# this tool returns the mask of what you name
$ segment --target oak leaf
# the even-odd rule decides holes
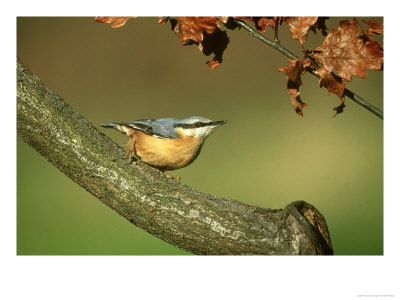
[[[311,28],[311,29],[315,34],[317,29],[325,36],[327,35],[327,31],[326,33],[327,28],[325,22],[330,17],[318,17],[317,21]]]
[[[157,23],[162,24],[166,24],[169,18],[170,17],[157,17],[159,18],[157,22]]]
[[[216,69],[221,63],[221,62],[216,61],[213,59],[209,61],[206,64],[206,65],[211,67],[212,70]]]
[[[376,70],[380,70],[383,62],[383,53],[382,49],[378,43],[365,36],[358,24],[356,18],[351,22],[345,20],[340,22],[338,30],[332,29],[327,36],[321,46],[317,47],[311,54],[327,71],[332,72],[336,69],[338,75],[347,81],[350,81],[352,76],[356,75],[362,78],[366,78],[366,69]]]
[[[319,69],[315,71],[316,74],[320,76],[319,81],[320,87],[324,87],[328,89],[329,95],[336,94],[339,98],[341,100],[341,104],[337,107],[335,107],[336,113],[334,117],[338,114],[343,112],[343,108],[345,107],[344,102],[344,98],[345,82],[339,77],[328,71],[323,67],[320,67]]]
[[[372,36],[370,35],[379,34],[383,34],[383,20],[381,25],[378,22],[370,20],[367,21],[363,20],[363,22],[364,22],[370,26],[370,27],[367,31],[366,29],[366,34]]]
[[[271,27],[273,29],[274,33],[274,37],[277,42],[278,40],[278,26],[281,25],[283,18],[281,17],[261,17],[260,19],[259,17],[256,23],[256,27],[258,32],[265,32],[265,31],[267,27]]]
[[[263,17],[258,20],[257,25],[261,28],[261,32],[264,32],[266,28],[266,27],[270,27],[275,31],[277,30],[278,24],[279,26],[283,18],[279,17]]]
[[[135,18],[137,17],[95,17],[95,21],[103,23],[111,24],[112,28],[118,28],[123,26],[129,19]]]
[[[205,64],[211,67],[212,71],[222,63],[222,56],[226,49],[229,41],[226,31],[222,31],[218,23],[218,17],[179,17],[177,18],[169,18],[171,25],[171,29],[180,36],[180,40],[183,45],[197,44],[200,51],[207,56],[213,53],[215,57]],[[227,22],[228,18],[222,20]]]
[[[219,66],[223,62],[223,57],[222,57],[225,52],[229,42],[229,39],[226,31],[222,31],[219,27],[211,34],[204,33],[204,38],[200,45],[202,53],[207,56],[214,54],[214,58],[206,63],[213,70]]]
[[[228,22],[229,18],[230,17],[219,17],[219,20],[224,24],[226,24]]]
[[[236,16],[232,18],[234,18],[239,20],[246,21],[254,22],[256,28],[258,32],[265,32],[266,28],[270,27],[274,30],[275,34],[276,35],[277,35],[278,25],[280,25],[282,20],[282,17],[242,17]]]
[[[219,26],[217,22],[218,18],[216,17],[177,17],[178,24],[177,24],[180,35],[180,40],[182,44],[188,44],[191,40],[198,43],[202,42],[204,37],[203,33],[212,34]]]
[[[296,39],[301,43],[299,44],[303,45],[307,38],[309,32],[312,26],[317,22],[318,18],[319,17],[285,17],[284,20],[289,26],[289,29],[292,34],[294,39]]]
[[[302,102],[299,90],[301,83],[302,85],[301,76],[306,72],[306,68],[311,64],[309,60],[305,60],[289,59],[289,65],[282,67],[278,68],[278,71],[284,72],[286,75],[287,84],[287,88],[291,97],[291,101],[293,106],[295,110],[298,115],[303,116],[302,109],[307,107],[306,103]]]
[[[314,72],[320,76],[319,81],[320,87],[325,86],[323,87],[327,88],[330,95],[334,93],[335,94],[340,98],[344,97],[343,96],[344,91],[345,87],[345,83],[340,77],[336,76],[334,76],[332,72],[327,71],[324,67],[320,67],[319,69]]]
[[[261,17],[257,18],[254,18],[256,23],[256,27],[258,32],[265,32],[265,31],[267,27],[271,27],[274,31],[276,33],[278,29],[278,25],[280,24],[282,18],[280,17]]]

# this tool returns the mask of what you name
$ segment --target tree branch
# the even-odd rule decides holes
[[[275,42],[262,35],[253,29],[244,22],[240,20],[234,19],[233,20],[235,23],[249,32],[252,37],[256,38],[270,46],[275,49],[279,51],[286,56],[291,59],[301,59],[282,46],[279,42]],[[344,95],[351,99],[358,104],[370,111],[376,115],[383,120],[383,111],[373,105],[345,87]],[[314,70],[306,70],[310,73],[319,79],[320,76],[316,74]]]
[[[332,247],[327,226],[323,216],[311,205],[303,201],[293,202],[283,209],[275,210],[261,208],[205,194],[167,178],[162,173],[140,161],[131,162],[127,157],[126,152],[83,117],[75,112],[61,98],[50,91],[18,60],[17,65],[17,130],[22,139],[39,152],[61,171],[100,200],[132,223],[171,244],[196,254],[239,254],[243,255],[268,254],[333,254]]]

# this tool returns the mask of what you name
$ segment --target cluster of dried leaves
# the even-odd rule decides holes
[[[258,32],[264,32],[269,26],[274,32],[275,39],[278,40],[278,28],[284,22],[288,25],[294,39],[298,40],[303,49],[304,55],[303,59],[289,59],[289,65],[277,69],[286,74],[287,86],[293,106],[297,114],[303,115],[302,111],[307,105],[301,100],[299,88],[302,83],[301,77],[306,71],[319,75],[319,85],[328,89],[330,95],[335,93],[341,101],[340,105],[334,108],[337,114],[343,112],[344,102],[345,81],[350,81],[353,75],[365,78],[367,70],[382,70],[383,62],[383,48],[377,41],[373,41],[370,37],[376,34],[383,34],[383,25],[373,21],[364,21],[370,28],[364,33],[355,18],[350,22],[346,20],[341,21],[337,30],[331,29],[328,33],[325,23],[327,17],[175,17],[160,17],[158,22],[163,24],[170,23],[172,29],[179,37],[182,45],[196,44],[200,50],[207,56],[213,53],[214,57],[205,64],[215,70],[222,62],[222,57],[227,47],[229,39],[226,32],[221,29],[222,24],[228,29],[234,29],[240,26],[233,19],[253,22]],[[326,37],[322,44],[314,49],[305,49],[303,46],[311,29],[314,33],[319,31]],[[123,26],[131,17],[95,17],[96,22],[109,23],[114,29]]]

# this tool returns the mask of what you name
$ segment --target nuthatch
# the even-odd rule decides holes
[[[139,120],[128,123],[122,123],[100,124],[102,126],[108,128],[114,128],[127,135],[130,140],[128,144],[130,148],[129,153],[130,157],[135,155],[148,164],[157,168],[163,171],[174,170],[187,166],[195,160],[199,154],[205,140],[215,128],[227,122],[225,121],[212,121],[206,118],[198,116],[193,116],[181,119],[168,118],[162,119],[151,119]]]

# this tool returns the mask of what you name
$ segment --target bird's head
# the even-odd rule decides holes
[[[209,119],[203,117],[197,116],[193,116],[182,119],[177,119],[173,126],[177,129],[181,129],[186,136],[190,136],[198,138],[202,138],[204,139],[210,135],[213,130],[217,127],[226,123],[226,120],[218,121],[213,121]]]

